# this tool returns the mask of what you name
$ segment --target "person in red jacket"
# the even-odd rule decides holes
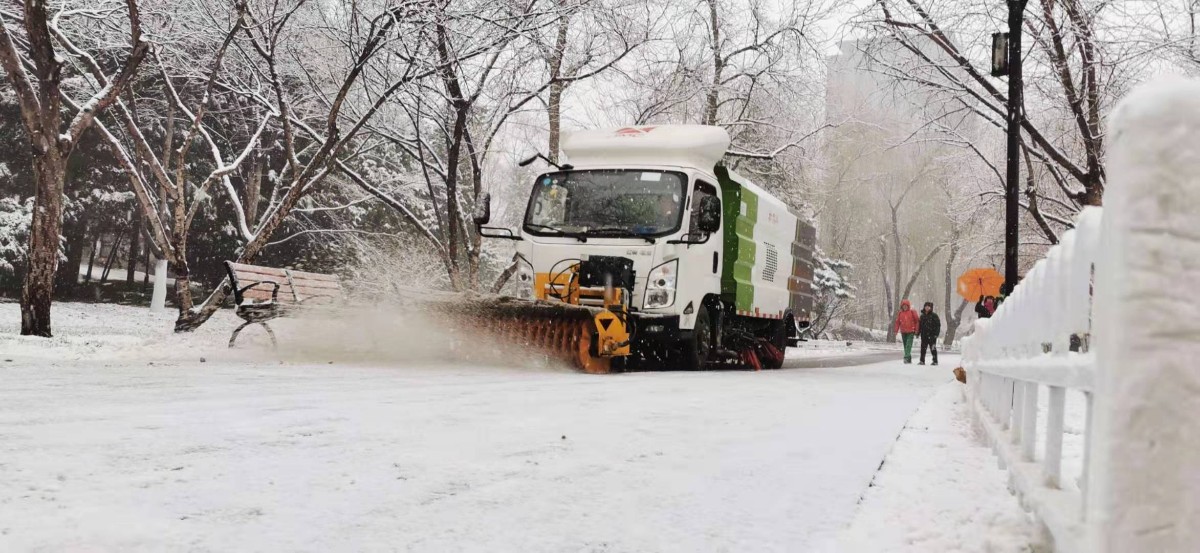
[[[911,309],[911,303],[907,298],[901,301],[901,307],[896,319],[895,326],[896,331],[901,334],[904,347],[904,364],[911,364],[912,360],[912,349],[914,337],[918,331],[920,326],[920,320],[918,314]]]

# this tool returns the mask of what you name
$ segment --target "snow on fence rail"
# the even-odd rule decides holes
[[[990,320],[977,321],[974,335],[965,341],[963,363],[969,374],[967,392],[978,423],[1009,475],[1012,489],[1041,522],[1056,550],[1067,552],[1200,552],[1200,397],[1200,291],[1193,290],[1200,281],[1200,81],[1175,81],[1141,88],[1119,106],[1110,123],[1109,183],[1104,208],[1085,208],[1071,231],[1040,260]],[[1082,469],[1076,487],[1062,480],[1064,419],[1067,390],[1078,390],[1086,399]],[[1048,398],[1038,401],[1043,386]]]

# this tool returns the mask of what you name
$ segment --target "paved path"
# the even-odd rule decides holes
[[[822,356],[818,355],[809,357],[805,356],[794,357],[785,360],[783,368],[788,369],[815,368],[827,368],[850,367],[893,361],[897,364],[901,364],[902,354],[898,352],[888,351],[868,351],[860,354],[852,355]]]
[[[813,359],[792,366],[818,366],[807,370],[637,373],[598,377],[550,369],[425,366],[304,365],[274,362],[58,363],[52,368],[34,361],[7,363],[0,378],[0,550],[203,551],[320,551],[343,550],[489,551],[807,551],[828,540],[852,518],[858,501],[906,420],[949,373],[895,363],[819,369],[834,360]],[[859,357],[839,360],[843,365],[870,361]]]

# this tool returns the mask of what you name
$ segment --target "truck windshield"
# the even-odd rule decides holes
[[[534,235],[619,236],[653,237],[667,235],[679,229],[681,223],[686,180],[685,175],[677,172],[634,170],[585,170],[549,173],[537,177],[525,218],[525,230]]]

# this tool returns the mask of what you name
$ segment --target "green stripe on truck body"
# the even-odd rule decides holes
[[[754,238],[754,232],[758,214],[758,196],[733,181],[725,167],[717,166],[715,170],[722,191],[725,228],[721,289],[723,300],[733,304],[738,311],[749,311],[753,310],[754,294],[754,286],[752,282],[752,274],[757,253],[757,245]]]
[[[766,316],[776,316],[784,310],[790,311],[798,320],[810,320],[812,313],[816,229],[792,209],[778,206],[779,202],[773,198],[759,198],[758,188],[737,181],[724,166],[717,166],[714,171],[722,189],[724,222],[721,297],[738,311],[754,313],[757,306]],[[755,264],[760,248],[764,248],[765,266]],[[759,221],[760,214],[769,221]],[[762,288],[756,290],[756,281]]]

